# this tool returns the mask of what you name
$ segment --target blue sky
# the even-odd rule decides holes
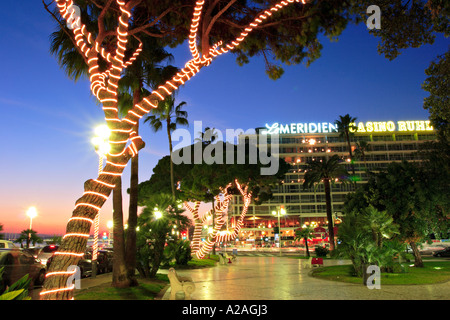
[[[39,216],[32,223],[37,232],[63,233],[76,201],[82,194],[84,181],[96,176],[98,160],[90,141],[95,125],[104,123],[102,111],[91,96],[88,81],[74,82],[68,79],[49,52],[49,35],[54,29],[54,23],[42,6],[40,1],[5,1],[0,12],[2,76],[0,80],[0,107],[4,119],[0,130],[4,141],[1,153],[0,220],[6,231],[26,230],[29,222],[25,215],[26,209],[33,205],[37,207]],[[439,36],[434,45],[404,51],[396,60],[390,61],[377,53],[377,39],[370,35],[364,25],[348,27],[335,43],[324,38],[322,56],[309,67],[302,65],[286,67],[284,77],[274,82],[265,73],[263,60],[257,57],[243,67],[239,67],[231,54],[221,56],[178,90],[177,102],[185,101],[190,123],[202,121],[204,127],[213,127],[224,132],[228,129],[248,129],[262,126],[266,123],[315,122],[334,122],[339,116],[348,113],[361,121],[416,120],[429,118],[422,106],[424,99],[428,94],[420,88],[426,77],[425,70],[433,59],[447,51],[449,40]],[[155,134],[143,123],[140,132],[147,145],[140,153],[140,181],[148,180],[158,160],[169,152],[165,131]],[[173,49],[175,66],[182,67],[189,58],[188,46]],[[108,200],[101,212],[103,225],[111,218],[111,201]],[[128,167],[124,174],[124,187],[128,187],[129,173]],[[190,128],[193,139],[197,133]],[[126,216],[128,203],[124,203]]]

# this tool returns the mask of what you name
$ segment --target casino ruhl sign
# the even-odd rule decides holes
[[[410,121],[398,121],[374,122],[370,121],[366,122],[352,123],[356,129],[350,130],[353,132],[363,133],[382,132],[392,132],[396,131],[403,132],[429,131],[433,131],[433,128],[430,124],[430,120],[414,120]],[[287,124],[273,123],[272,125],[266,124],[266,128],[260,132],[263,134],[295,134],[318,133],[327,133],[338,132],[338,126],[335,124],[327,122],[320,122],[316,123],[293,123]]]

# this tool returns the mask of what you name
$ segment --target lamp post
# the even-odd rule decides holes
[[[281,242],[281,229],[280,220],[280,216],[284,216],[286,213],[284,206],[281,206],[279,210],[275,211],[272,211],[272,215],[277,216],[278,220],[279,239],[279,252],[280,256],[282,255]]]
[[[156,206],[154,209],[154,215],[155,219],[159,219],[162,218],[162,212],[160,211],[159,210]]]
[[[32,221],[37,215],[37,211],[35,207],[30,207],[27,211],[26,215],[30,218],[30,223],[28,237],[28,242],[27,247],[29,247],[29,244],[31,240]]]
[[[111,234],[113,230],[113,227],[114,225],[112,220],[110,220],[107,222],[108,234],[108,246],[111,246]]]
[[[111,133],[107,125],[101,125],[95,128],[95,136],[91,140],[91,141],[95,148],[95,150],[99,157],[99,165],[98,170],[99,176],[103,168],[103,160],[109,152],[110,150],[109,138]],[[98,245],[99,221],[100,216],[100,212],[98,212],[94,220],[94,240],[92,258],[92,277],[95,277],[97,273],[97,267]]]

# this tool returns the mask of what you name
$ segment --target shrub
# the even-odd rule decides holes
[[[317,246],[315,249],[315,253],[317,257],[326,257],[329,252],[329,249],[325,248],[326,247]]]
[[[179,240],[177,241],[169,242],[164,253],[165,257],[169,262],[174,261],[176,265],[187,265],[188,263],[192,258],[191,253],[190,242],[185,240]]]

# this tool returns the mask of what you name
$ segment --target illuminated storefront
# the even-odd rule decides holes
[[[283,206],[287,213],[280,220],[281,228],[282,242],[287,245],[294,243],[295,230],[299,228],[304,224],[327,228],[325,195],[323,185],[319,184],[315,189],[303,190],[304,174],[308,162],[314,160],[324,160],[336,154],[343,159],[348,171],[352,171],[349,155],[347,142],[339,136],[338,129],[335,124],[328,122],[314,123],[266,124],[265,127],[256,129],[256,134],[270,135],[277,134],[279,145],[279,154],[291,167],[281,184],[273,190],[273,199],[259,206],[251,205],[238,240],[264,247],[273,245],[275,233],[273,228],[277,226],[277,218],[273,216],[272,212],[278,210]],[[411,161],[420,161],[417,151],[420,144],[426,141],[435,140],[435,133],[428,120],[416,120],[412,121],[357,122],[351,140],[351,147],[354,154],[361,140],[367,142],[369,147],[364,152],[363,156],[353,157],[356,184],[367,182],[367,170],[374,171],[383,169],[391,162],[404,160]],[[355,187],[350,184],[342,184],[337,181],[331,188],[332,209],[334,221],[338,225],[342,218],[342,209],[346,194],[353,191]],[[242,204],[240,197],[234,197],[230,212],[230,224],[239,215]],[[317,232],[316,241],[326,237],[326,232]]]

